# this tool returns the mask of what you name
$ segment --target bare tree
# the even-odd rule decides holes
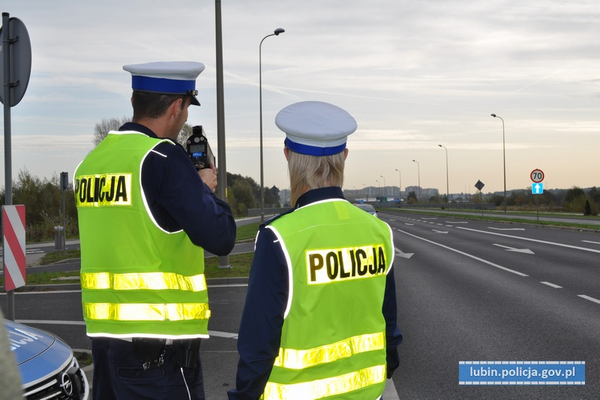
[[[99,123],[95,125],[93,142],[96,147],[107,135],[108,131],[117,130],[125,123],[130,121],[130,118],[124,117],[120,119],[116,118],[104,119]]]
[[[114,131],[118,130],[121,126],[127,122],[130,122],[130,118],[124,117],[120,119],[118,118],[104,119],[99,123],[95,125],[93,142],[96,147],[107,135],[109,131]],[[186,123],[185,123],[178,135],[177,142],[185,148],[187,139],[192,133],[192,126]]]
[[[192,135],[193,130],[192,126],[187,123],[185,123],[178,135],[177,140],[177,142],[185,148],[186,148],[187,143],[187,138]]]

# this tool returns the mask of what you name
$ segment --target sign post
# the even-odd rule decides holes
[[[478,180],[475,185],[475,187],[479,190],[480,194],[480,198],[481,208],[482,218],[483,216],[483,208],[482,193],[481,191],[484,186],[485,186],[484,183],[479,180]]]
[[[540,169],[534,169],[530,174],[530,178],[533,182],[532,189],[532,194],[543,194],[543,184],[542,182],[545,177],[544,172]],[[540,197],[536,196],[536,207],[537,221],[539,221],[539,198]]]
[[[0,31],[1,42],[0,47],[0,79],[2,83],[2,91],[0,91],[0,101],[3,105],[4,123],[5,184],[5,206],[12,206],[12,182],[11,117],[10,108],[18,104],[23,97],[28,85],[31,71],[31,46],[28,32],[23,22],[17,18],[10,18],[9,13],[2,12],[2,27]],[[7,316],[9,320],[14,320],[14,289],[7,290]],[[6,273],[7,251],[6,242],[4,242],[4,264]],[[25,254],[25,240],[23,236],[23,258]],[[7,277],[5,274],[5,283]]]

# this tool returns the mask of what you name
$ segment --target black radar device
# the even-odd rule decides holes
[[[216,161],[207,139],[204,133],[202,126],[194,126],[192,129],[192,135],[187,140],[187,145],[186,147],[187,153],[197,171],[206,168],[210,168],[211,164],[215,165]]]

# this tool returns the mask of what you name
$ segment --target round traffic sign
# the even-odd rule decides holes
[[[531,172],[530,176],[531,180],[535,183],[539,183],[543,181],[545,176],[543,171],[540,169],[535,169]]]
[[[0,103],[4,104],[5,100],[10,107],[17,105],[23,97],[28,85],[30,77],[32,55],[30,39],[28,32],[23,22],[19,19],[14,17],[9,17],[9,13],[2,13],[3,26],[0,30],[0,35],[3,39],[4,48],[8,55],[9,59],[9,66],[8,71],[4,71],[4,57],[6,57],[2,52],[3,46],[0,45],[0,81],[3,85],[8,87],[8,99],[3,99],[5,90],[0,90]],[[8,75],[9,81],[4,83],[4,78]]]

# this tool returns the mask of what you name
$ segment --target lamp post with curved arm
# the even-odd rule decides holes
[[[386,194],[387,194],[386,191],[385,177],[382,175],[379,176],[383,178],[383,197],[387,197]]]
[[[505,154],[506,156],[505,147],[505,138],[504,121],[502,117],[498,116],[495,114],[491,114],[491,116],[495,118],[499,118],[502,122],[503,145],[503,157],[504,179],[504,211],[506,214],[507,210],[507,203],[506,184],[506,159]]]
[[[448,151],[446,147],[440,144],[438,146],[445,149],[446,155],[446,166],[447,184],[447,203],[449,203],[449,184],[448,165]]]
[[[413,159],[412,161],[416,163],[417,163],[418,167],[418,179],[419,193],[419,197],[417,202],[419,203],[421,200],[421,192],[420,175],[420,166],[419,162]]]
[[[395,169],[398,173],[399,171],[399,201],[402,201],[402,199],[401,192],[402,194],[401,185],[402,187],[401,182],[401,171],[399,169]]]
[[[277,36],[286,31],[282,28],[276,28],[272,34],[268,34],[260,41],[259,46],[259,101],[260,135],[260,196],[261,218],[261,222],[264,222],[264,177],[263,154],[263,129],[262,106],[262,44],[265,39],[271,36]]]

